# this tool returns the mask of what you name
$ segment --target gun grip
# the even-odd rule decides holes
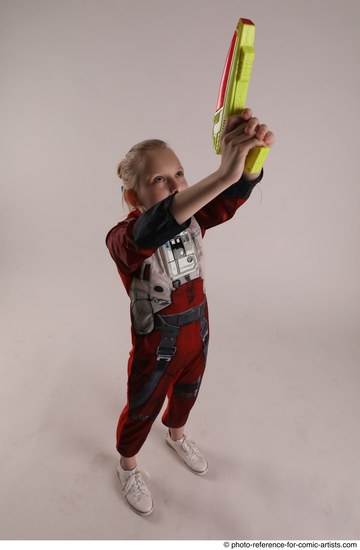
[[[245,171],[249,173],[253,173],[260,172],[267,156],[270,150],[270,147],[253,147],[248,154],[245,163]]]

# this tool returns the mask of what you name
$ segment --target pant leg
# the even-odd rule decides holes
[[[156,350],[160,340],[160,333],[155,331],[148,335],[138,336],[133,333],[133,347],[130,354],[128,365],[127,403],[120,416],[117,427],[116,436],[116,448],[121,455],[128,457],[136,455],[145,441],[153,423],[160,411],[164,402],[171,380],[167,377],[161,377],[164,378],[147,401],[139,407],[133,407],[132,404],[136,399],[156,368],[157,359],[156,356]]]
[[[188,419],[190,412],[196,401],[199,391],[205,369],[206,364],[209,335],[207,311],[206,316],[202,322],[193,323],[189,326],[189,330],[195,331],[197,338],[197,345],[192,351],[188,361],[179,372],[168,390],[168,405],[162,417],[162,421],[165,426],[173,428],[179,428],[185,425]]]
[[[133,336],[133,348],[129,358],[128,369],[128,399],[127,404],[120,416],[117,429],[117,451],[125,457],[133,456],[137,454],[145,441],[150,431],[152,424],[160,412],[167,395],[170,399],[168,406],[163,416],[163,423],[170,427],[179,427],[184,425],[195,402],[206,363],[206,353],[208,336],[204,339],[204,322],[197,321],[181,327],[176,344],[177,350],[175,355],[169,363],[155,389],[145,403],[135,407],[131,404],[136,403],[140,393],[156,369],[157,363],[156,351],[161,339],[161,333],[155,330],[151,334],[143,336]]]

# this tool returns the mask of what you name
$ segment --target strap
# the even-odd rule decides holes
[[[206,298],[201,305],[181,313],[173,315],[155,315],[155,328],[161,331],[161,337],[159,345],[156,352],[157,358],[157,362],[156,367],[146,384],[142,388],[138,394],[130,400],[130,411],[139,408],[148,400],[160,381],[170,362],[177,352],[176,343],[180,328],[182,326],[200,319],[203,343],[208,333],[204,331],[204,321],[207,328],[207,324],[204,315],[206,303]]]
[[[202,376],[200,376],[197,381],[197,382],[192,384],[180,383],[175,383],[174,386],[174,394],[180,396],[178,397],[187,398],[196,398],[197,395],[201,384]]]
[[[149,398],[155,389],[168,366],[169,363],[176,353],[176,342],[179,331],[179,327],[172,327],[164,325],[161,329],[162,333],[160,342],[156,352],[157,358],[157,363],[155,369],[147,382],[136,396],[136,397],[130,400],[130,412],[143,405]]]
[[[206,298],[200,305],[178,314],[166,315],[155,314],[155,327],[161,330],[164,325],[168,325],[178,327],[184,326],[185,325],[202,319],[204,316],[206,304]]]

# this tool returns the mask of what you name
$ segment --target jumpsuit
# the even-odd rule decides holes
[[[136,209],[109,231],[106,237],[106,244],[130,299],[131,329],[132,346],[128,362],[127,403],[120,416],[116,432],[116,448],[121,455],[127,457],[135,456],[142,446],[167,397],[169,401],[161,420],[166,427],[176,428],[184,426],[197,397],[205,368],[209,336],[208,313],[204,283],[204,274],[202,240],[206,230],[232,218],[236,211],[249,197],[254,187],[262,179],[263,170],[257,180],[249,181],[243,177],[211,201],[183,224],[178,224],[171,214],[170,208],[173,195],[169,196],[142,213]]]

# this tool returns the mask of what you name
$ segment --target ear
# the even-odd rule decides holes
[[[129,189],[124,191],[124,199],[132,206],[136,208],[139,206],[139,199],[137,194],[133,189]]]

